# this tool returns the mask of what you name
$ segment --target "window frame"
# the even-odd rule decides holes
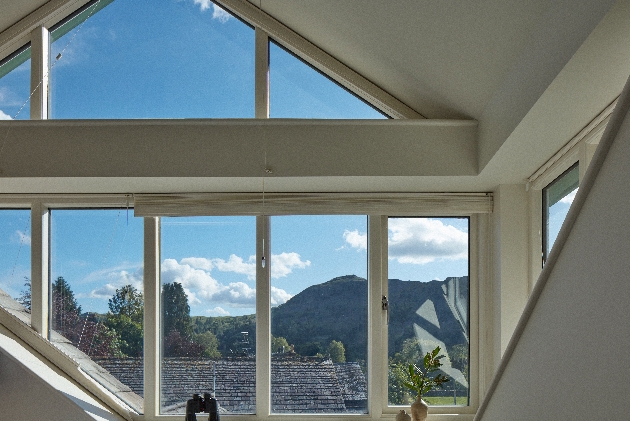
[[[402,407],[387,405],[387,336],[386,315],[381,306],[381,295],[387,291],[387,220],[389,216],[414,216],[435,217],[466,216],[470,218],[469,246],[470,288],[470,397],[468,406],[437,406],[431,408],[431,414],[438,414],[446,420],[472,417],[478,407],[483,384],[479,374],[492,364],[488,355],[482,358],[484,345],[480,340],[480,326],[492,330],[484,316],[488,311],[480,311],[479,280],[487,276],[487,242],[490,238],[488,228],[492,197],[479,193],[489,205],[483,211],[473,206],[457,206],[456,201],[470,195],[446,195],[438,205],[430,200],[435,194],[413,195],[417,203],[409,202],[409,195],[401,195],[398,201],[389,197],[387,207],[390,212],[360,212],[362,206],[357,206],[357,194],[327,194],[328,203],[315,204],[316,214],[363,214],[368,216],[368,365],[368,415],[347,414],[339,415],[299,414],[300,418],[340,420],[358,416],[367,419],[378,419],[395,415]],[[160,341],[159,336],[160,262],[160,216],[139,215],[136,210],[135,217],[143,217],[144,230],[145,360],[145,380],[144,413],[132,417],[140,421],[175,420],[181,416],[159,415]],[[32,213],[31,227],[33,240],[31,250],[32,272],[39,270],[42,284],[47,286],[50,281],[48,271],[49,209],[101,208],[139,207],[141,211],[147,211],[130,194],[114,195],[67,195],[63,197],[38,195],[7,195],[0,198],[0,208],[30,208]],[[256,354],[257,396],[256,415],[231,415],[236,420],[267,420],[286,419],[297,414],[272,414],[270,402],[270,322],[270,281],[269,264],[264,268],[257,264],[257,309]],[[47,315],[47,289],[37,290],[33,289],[33,319],[29,331],[39,333],[40,341],[47,339],[47,330],[37,330],[36,305],[40,312]],[[132,412],[112,394],[94,387],[93,381],[78,378],[80,382],[124,417]],[[262,258],[262,237],[269,238],[269,212],[259,212],[256,216],[256,248],[257,262]],[[251,213],[240,199],[240,194],[219,195],[230,203],[234,214]],[[313,214],[306,206],[302,212],[295,212],[294,204],[275,203],[272,194],[270,207],[286,211],[272,214]],[[283,203],[291,198],[299,202],[310,195],[288,194],[280,195]],[[168,210],[186,213],[191,210],[185,206],[172,207],[167,205]],[[463,208],[456,212],[448,206],[447,202],[452,202],[452,206]],[[375,199],[370,195],[362,195],[369,203]],[[59,357],[53,354],[50,360],[54,365]],[[77,364],[70,361],[61,364],[68,367]],[[182,196],[168,196],[175,201]],[[162,206],[169,198],[162,197]],[[328,208],[328,212],[322,212],[322,208]],[[474,209],[465,211],[465,207]]]

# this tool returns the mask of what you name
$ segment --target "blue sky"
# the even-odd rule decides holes
[[[51,58],[61,55],[51,68],[51,118],[254,118],[254,30],[206,0],[116,0],[52,44]],[[193,315],[233,315],[254,313],[255,295],[255,217],[224,217],[220,218],[167,218],[163,220],[162,255],[162,282],[182,282],[188,294]],[[90,211],[54,210],[52,214],[51,277],[63,276],[70,284],[84,310],[104,312],[115,289],[129,283],[142,289],[142,220],[126,209]],[[365,216],[272,217],[271,263],[272,267],[272,302],[279,305],[308,286],[348,274],[367,277],[367,221]],[[424,281],[468,274],[467,247],[468,219],[420,219],[391,220],[389,278]],[[270,117],[299,118],[385,118],[384,116],[309,67],[272,42],[270,46]],[[22,288],[24,276],[30,276],[30,225],[27,212],[0,211],[1,287],[16,298]],[[0,119],[13,118],[21,105],[28,104],[17,118],[28,118],[29,62],[0,79]]]
[[[250,314],[255,311],[255,217],[196,217],[166,218],[162,220],[161,268],[162,282],[181,282],[188,294],[192,315],[229,315]],[[53,210],[51,217],[51,279],[62,276],[69,282],[79,302],[85,311],[107,312],[107,301],[119,287],[130,284],[142,290],[142,219],[133,217],[133,210],[122,209],[104,210]],[[276,216],[271,219],[271,239],[266,245],[272,269],[272,305],[280,304],[311,285],[325,282],[337,276],[350,275],[367,276],[367,218],[363,216]],[[390,220],[389,251],[389,277],[423,282],[468,274],[467,246],[468,234],[467,219],[404,218]],[[16,298],[23,287],[23,276],[30,277],[30,222],[27,211],[2,210],[0,214],[1,258],[0,287]]]

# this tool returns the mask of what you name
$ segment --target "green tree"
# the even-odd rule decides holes
[[[195,343],[201,345],[203,348],[203,356],[207,358],[220,358],[221,354],[218,350],[218,346],[219,342],[216,336],[211,331],[206,331],[206,332],[199,334],[194,335],[193,340]]]
[[[290,348],[288,343],[286,339],[283,337],[276,337],[272,336],[271,339],[271,349],[272,353],[275,352],[288,352]]]
[[[58,331],[64,331],[66,326],[70,328],[75,318],[79,317],[81,313],[81,308],[78,304],[74,296],[74,294],[70,286],[62,276],[59,276],[52,284],[51,288],[52,302],[52,328]]]
[[[52,284],[51,289],[52,307],[52,328],[67,339],[76,347],[89,356],[99,356],[103,357],[112,356],[121,357],[120,341],[115,331],[108,328],[105,324],[101,323],[95,313],[81,314],[81,309],[68,282],[61,275]]]
[[[341,341],[332,340],[329,345],[327,349],[327,353],[330,357],[333,363],[339,363],[346,362],[345,351],[345,347]]]
[[[25,307],[30,314],[31,310],[31,282],[29,278],[25,276],[24,279],[25,281],[24,285],[25,289],[23,289],[20,293],[20,297],[16,298],[16,302],[17,301]]]
[[[143,310],[144,306],[142,294],[137,289],[130,285],[125,286],[116,290],[114,296],[108,301],[110,312],[107,314],[105,323],[107,327],[116,333],[119,339],[119,347],[122,354],[131,357],[141,357],[143,354]]]
[[[175,282],[163,284],[162,297],[163,332],[168,335],[173,331],[177,331],[182,337],[190,339],[192,336],[192,320],[190,314],[190,307],[188,303],[188,299],[181,283]]]
[[[144,304],[142,293],[131,285],[126,285],[123,287],[116,290],[112,298],[107,302],[111,313],[115,315],[127,316],[134,322],[142,324]]]

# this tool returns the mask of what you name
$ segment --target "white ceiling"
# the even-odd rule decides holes
[[[426,117],[434,119],[476,119],[480,124],[477,138],[480,176],[450,180],[472,189],[491,189],[498,183],[521,183],[586,125],[619,94],[630,70],[630,0],[594,0],[465,0],[327,0],[307,1],[285,0],[247,0],[261,9]],[[45,3],[41,0],[0,0],[0,33]],[[419,188],[436,185],[436,176],[405,181]],[[393,185],[365,179],[370,184]],[[438,185],[448,185],[450,181],[442,179]]]

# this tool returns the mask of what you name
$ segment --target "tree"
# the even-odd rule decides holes
[[[190,308],[187,296],[181,284],[177,282],[163,284],[162,299],[163,331],[168,335],[173,331],[179,332],[180,335],[185,338],[191,338],[192,334],[192,320],[190,314]]]
[[[203,346],[192,341],[192,340],[181,335],[179,331],[175,330],[172,330],[164,339],[164,346],[163,348],[165,357],[179,357],[200,358],[203,356],[204,350]]]
[[[141,357],[143,354],[143,311],[144,307],[143,296],[137,289],[130,285],[125,286],[116,290],[115,293],[108,303],[110,311],[107,316],[106,322],[106,326],[117,333],[120,343],[120,350],[125,356],[134,357]]]
[[[143,325],[132,320],[129,316],[122,314],[115,315],[110,313],[107,316],[105,324],[109,329],[116,333],[119,341],[119,346],[121,354],[128,357],[143,357]]]
[[[107,302],[111,313],[115,315],[127,316],[134,322],[142,324],[144,304],[142,293],[131,285],[126,285],[123,287],[116,290],[114,296]]]
[[[218,350],[218,346],[219,342],[216,336],[211,332],[206,330],[206,332],[199,334],[194,335],[193,340],[195,343],[203,347],[203,356],[207,358],[220,358],[221,354]]]
[[[345,347],[341,341],[332,340],[329,345],[327,349],[327,353],[330,357],[333,363],[339,363],[346,362],[345,351]]]
[[[24,279],[25,281],[24,285],[25,289],[20,292],[20,296],[15,300],[17,301],[24,306],[29,313],[31,312],[31,280],[27,277],[25,275]]]
[[[287,340],[283,337],[276,337],[272,336],[271,339],[271,349],[272,353],[275,352],[288,352],[289,350],[289,345]]]
[[[70,329],[75,318],[79,317],[81,313],[81,308],[78,304],[74,296],[74,294],[70,286],[62,276],[59,276],[52,284],[51,288],[52,302],[52,328],[60,332],[66,330],[66,324]]]
[[[51,288],[52,302],[52,328],[69,340],[76,347],[89,356],[98,356],[102,357],[115,356],[122,356],[119,340],[115,332],[111,330],[97,319],[94,313],[81,314],[81,309],[76,300],[69,284],[60,276],[53,283]]]

